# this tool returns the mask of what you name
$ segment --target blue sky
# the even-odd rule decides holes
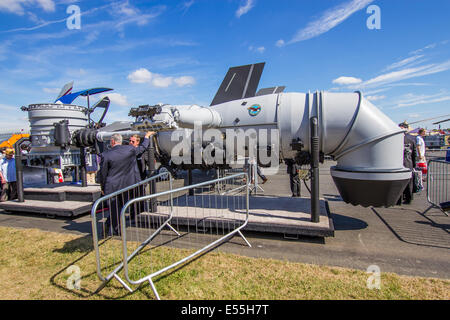
[[[407,120],[411,122],[450,114],[450,1],[446,0],[243,0],[187,0],[183,1],[129,0],[104,1],[44,0],[0,0],[0,107],[2,111],[0,130],[28,127],[27,114],[19,110],[20,106],[42,102],[52,102],[64,84],[74,79],[74,90],[103,86],[116,89],[108,96],[113,100],[106,121],[131,120],[127,115],[130,107],[156,103],[209,105],[227,70],[232,66],[261,62],[267,62],[259,87],[286,85],[289,92],[303,92],[319,90],[338,92],[351,92],[359,89],[378,107],[396,122]],[[81,14],[81,29],[69,29],[66,22],[71,14],[66,12],[70,5],[79,6]],[[380,9],[381,29],[369,29],[366,24],[371,15],[366,8],[374,4]],[[438,119],[417,124],[431,129]],[[74,103],[85,105],[82,97]]]

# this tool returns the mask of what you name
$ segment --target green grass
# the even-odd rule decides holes
[[[366,283],[369,275],[362,271],[342,268],[311,265],[268,259],[259,259],[212,251],[177,269],[168,272],[154,279],[155,284],[162,299],[280,299],[288,300],[303,299],[449,299],[450,281],[438,279],[400,276],[392,273],[381,273],[381,289],[368,289]],[[17,229],[0,227],[0,295],[2,299],[155,299],[149,284],[145,284],[132,294],[128,293],[116,280],[111,281],[100,293],[94,293],[101,283],[96,274],[95,256],[92,247],[92,238],[47,232],[34,229]],[[145,253],[130,264],[130,277],[135,280],[188,255],[193,251],[166,247],[145,248]],[[115,250],[118,254],[114,259],[106,257],[101,263],[111,267],[120,262],[121,241],[111,240],[101,246],[102,252]],[[67,288],[67,281],[72,275],[66,271],[73,264],[81,269],[81,290],[71,290]]]

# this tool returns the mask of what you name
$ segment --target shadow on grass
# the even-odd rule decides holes
[[[68,288],[64,275],[67,275],[67,271],[70,266],[81,264],[87,259],[92,260],[90,254],[95,255],[91,234],[87,236],[70,241],[64,244],[62,248],[53,250],[55,252],[65,254],[81,253],[81,255],[54,274],[50,279],[51,285],[63,291],[78,297],[86,299],[97,297],[110,300],[123,299],[131,296],[136,293],[143,294],[148,300],[155,299],[153,292],[146,292],[145,288],[150,288],[149,282],[145,281],[136,287],[133,292],[129,292],[121,285],[117,282],[116,284],[109,284],[109,281],[101,283],[94,291],[82,286],[79,290],[73,290]],[[227,243],[232,242],[233,236],[221,242],[189,260],[158,276],[151,280],[156,284],[174,274],[206,254]],[[164,241],[153,247],[148,247],[143,249],[139,254],[145,254],[145,253],[167,245],[183,238],[188,234],[184,234],[174,239]],[[93,278],[97,278],[97,270],[93,267],[94,271],[86,274],[82,273],[81,282],[92,284]],[[110,272],[121,264],[122,261],[119,257],[119,261],[102,267],[102,271]],[[103,290],[107,285],[109,289],[120,290],[117,295],[108,293],[108,294],[103,293]],[[113,238],[108,238],[99,243],[99,247],[103,246]],[[92,264],[96,263],[94,258]]]
[[[87,253],[91,252],[94,248],[93,247],[93,243],[92,236],[90,235],[86,235],[85,237],[79,238],[66,242],[62,248],[60,249],[55,249],[54,252],[65,254],[68,253],[80,252]]]
[[[198,255],[187,261],[173,268],[170,272],[168,271],[158,276],[154,281],[152,280],[154,284],[157,291],[156,285],[161,281],[164,280],[169,277],[176,274],[176,273],[204,256],[209,253],[213,251],[228,242],[224,241],[212,247]]]
[[[115,296],[101,293],[101,291],[108,283],[102,283],[94,290],[90,290],[82,287],[77,291],[68,288],[65,282],[61,283],[57,278],[63,275],[69,267],[81,262],[88,257],[91,253],[94,254],[93,248],[92,237],[90,235],[73,240],[66,243],[63,248],[54,250],[56,252],[65,254],[68,253],[81,252],[83,254],[65,266],[53,275],[50,279],[50,284],[61,290],[80,298],[90,298],[96,296],[111,300],[122,299],[130,296],[139,290],[143,294],[149,299],[154,298],[138,288],[132,292],[127,291],[121,286],[113,286],[114,289],[126,291],[126,293]],[[97,272],[95,271],[84,275],[79,279],[83,282],[83,278],[87,282],[92,282],[92,277],[97,277]],[[121,262],[106,266],[101,270],[110,270],[114,267],[117,267]],[[109,238],[102,242],[100,246],[104,245],[108,241],[113,238]]]

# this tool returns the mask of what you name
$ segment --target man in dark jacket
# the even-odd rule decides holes
[[[416,145],[414,137],[405,132],[404,141],[404,151],[403,164],[405,168],[414,169],[416,166],[417,157],[416,156]],[[404,204],[410,204],[413,199],[414,175],[412,174],[410,181],[407,186],[406,186],[401,198],[398,200],[397,205],[401,205],[402,199]],[[398,126],[404,129],[408,128],[407,124],[401,122]]]
[[[136,159],[137,163],[138,173],[140,177],[141,180],[145,180],[147,177],[147,171],[146,169],[148,161],[147,151],[146,149],[139,153],[138,152]],[[129,140],[130,145],[131,145],[137,148],[141,145],[140,144],[141,139],[139,135],[133,135]]]
[[[137,155],[144,152],[148,148],[149,142],[149,137],[155,133],[150,131],[146,133],[143,143],[136,148],[131,145],[122,145],[122,136],[118,133],[112,135],[110,144],[112,148],[100,154],[100,168],[97,174],[97,181],[101,187],[102,194],[107,195],[124,188],[137,183],[142,180],[138,174],[136,159]],[[112,198],[109,205],[110,215],[106,221],[107,226],[111,225],[113,234],[118,236],[120,227],[119,215],[123,205],[129,200],[127,193],[122,196]]]
[[[288,159],[286,160],[287,170],[288,175],[289,173],[290,179],[290,186],[292,194],[292,197],[300,197],[301,195],[301,182],[299,176],[298,170],[300,169],[299,165],[293,160],[292,159]]]

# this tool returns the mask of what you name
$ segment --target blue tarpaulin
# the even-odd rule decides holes
[[[59,101],[64,104],[71,104],[77,97],[82,96],[86,96],[96,94],[113,90],[114,89],[108,88],[92,88],[90,89],[84,90],[66,95],[62,97],[55,101],[55,103]]]

